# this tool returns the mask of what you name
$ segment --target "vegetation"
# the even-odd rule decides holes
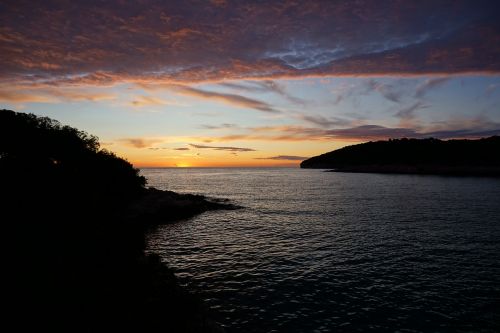
[[[209,209],[219,209],[222,204],[207,201],[202,197],[187,196],[145,188],[145,180],[131,164],[108,151],[101,150],[96,137],[49,119],[2,109],[0,113],[0,170],[2,223],[9,247],[7,266],[3,268],[8,279],[5,303],[12,313],[8,317],[16,318],[16,330],[34,329],[52,331],[126,331],[217,332],[221,329],[209,319],[208,312],[202,302],[179,287],[172,272],[155,257],[144,255],[144,236],[156,209],[161,212],[162,223]],[[155,197],[154,204],[148,203],[150,197]],[[182,202],[182,209],[178,208],[177,202]],[[142,214],[147,209],[149,216]]]
[[[301,162],[301,168],[330,168],[340,171],[365,172],[409,173],[440,174],[475,175],[500,175],[500,136],[495,136],[476,140],[450,140],[444,141],[432,138],[426,139],[393,139],[386,141],[371,142],[345,147]]]
[[[144,189],[145,181],[144,177],[138,175],[138,170],[133,168],[131,164],[108,151],[99,149],[98,138],[68,126],[63,126],[56,121],[48,118],[43,118],[30,114],[16,113],[12,111],[2,110],[0,114],[0,170],[7,179],[17,184],[21,183],[33,189],[33,185],[40,185],[43,193],[57,196],[66,201],[76,199],[90,202],[105,199],[115,203],[121,200],[126,200],[138,195]]]

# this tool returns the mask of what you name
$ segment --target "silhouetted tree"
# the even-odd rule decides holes
[[[4,186],[4,190],[20,190],[25,194],[34,193],[48,195],[56,197],[60,200],[81,200],[89,202],[103,199],[110,203],[114,203],[132,198],[140,193],[144,188],[145,180],[130,163],[108,151],[100,149],[98,138],[69,126],[63,126],[58,122],[49,118],[36,116],[32,114],[18,113],[3,109],[0,113],[0,176]]]

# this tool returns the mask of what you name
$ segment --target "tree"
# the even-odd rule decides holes
[[[141,193],[146,182],[144,177],[140,176],[138,171],[127,161],[106,150],[101,149],[97,137],[69,126],[63,126],[59,122],[46,117],[41,117],[31,114],[19,113],[8,110],[0,110],[0,179],[3,185],[3,191],[9,191],[6,195],[12,196],[19,192],[25,197],[33,194],[53,197],[63,201],[76,200],[87,202],[104,201],[108,203],[116,203],[130,199]]]

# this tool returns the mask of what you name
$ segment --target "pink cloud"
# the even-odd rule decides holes
[[[453,10],[436,1],[421,1],[417,4],[392,0],[381,2],[288,2],[274,1],[241,3],[221,1],[201,2],[195,6],[183,1],[167,1],[146,0],[139,2],[124,2],[108,1],[98,6],[86,1],[36,2],[19,0],[2,5],[0,35],[0,80],[5,82],[20,81],[60,85],[77,84],[108,85],[123,81],[186,83],[252,78],[259,79],[315,76],[402,75],[477,73],[500,73],[500,28],[493,14],[497,10],[495,2],[474,3],[463,0],[453,2]],[[395,95],[385,94],[387,98],[397,99]],[[279,87],[269,87],[279,94]]]

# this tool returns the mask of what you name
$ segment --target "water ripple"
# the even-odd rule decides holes
[[[157,253],[176,270],[181,282],[204,297],[211,307],[217,320],[231,332],[347,332],[365,331],[444,332],[500,332],[500,179],[392,175],[324,173],[315,170],[279,169],[148,169],[142,171],[151,185],[164,189],[227,198],[247,208],[235,211],[208,212],[184,222],[160,227],[148,236],[148,250]]]

